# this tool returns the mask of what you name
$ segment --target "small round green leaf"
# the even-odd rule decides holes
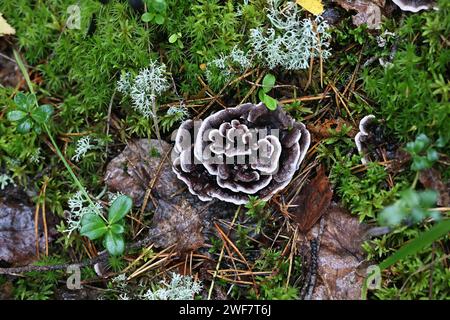
[[[427,159],[432,162],[434,162],[438,160],[439,159],[439,155],[437,151],[434,149],[428,149],[427,154]]]
[[[267,95],[265,95],[263,102],[269,110],[273,111],[276,110],[277,106],[277,100]]]
[[[155,11],[160,12],[164,12],[166,10],[167,6],[167,4],[165,0],[154,0],[151,2],[151,6]]]
[[[17,127],[17,132],[22,133],[28,133],[32,127],[32,122],[28,117],[20,121]]]
[[[95,214],[89,213],[84,215],[81,221],[81,227],[80,234],[84,236],[87,236],[89,239],[94,240],[99,238],[103,236],[108,230],[108,228],[102,218]]]
[[[175,43],[178,39],[178,35],[176,34],[172,34],[169,38],[169,43]]]
[[[264,92],[267,93],[272,89],[275,84],[276,80],[275,76],[269,73],[264,76],[262,83]]]
[[[19,108],[24,109],[25,109],[27,104],[27,95],[21,92],[19,92],[15,95],[14,100],[15,103]]]
[[[436,191],[432,190],[425,190],[419,194],[420,198],[420,202],[421,206],[426,207],[424,208],[429,208],[435,205],[438,199],[438,194]]]
[[[432,162],[427,159],[426,157],[418,156],[413,158],[413,162],[411,166],[411,169],[414,171],[418,171],[426,169],[431,167],[432,166]]]
[[[125,249],[125,243],[123,238],[122,235],[113,233],[110,229],[106,234],[103,243],[105,247],[110,254],[115,256],[123,254],[123,253]]]
[[[156,15],[155,18],[155,23],[160,24],[158,25],[162,25],[163,24],[165,20],[164,16],[160,15]]]
[[[52,113],[53,113],[53,109],[52,106],[48,105],[42,105],[31,113],[31,116],[37,123],[42,124],[46,123],[49,119]]]
[[[12,110],[14,111],[9,111],[7,114],[7,119],[12,122],[18,121],[24,118],[27,114],[26,112],[19,110]]]
[[[141,17],[141,20],[144,22],[150,22],[154,19],[155,15],[155,13],[151,12],[146,12],[148,13],[144,13]]]
[[[131,209],[132,205],[132,201],[130,197],[124,195],[120,195],[122,196],[117,197],[111,205],[109,209],[108,218],[109,224],[113,224],[121,220]]]
[[[264,102],[266,95],[263,90],[259,90],[258,93],[258,97],[261,102]]]
[[[120,224],[116,224],[118,223],[110,225],[110,229],[113,233],[117,234],[121,234],[125,232],[125,228]]]

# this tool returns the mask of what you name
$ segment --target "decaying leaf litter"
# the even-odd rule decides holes
[[[89,259],[85,264],[94,266],[98,279],[94,277],[87,282],[95,285],[124,272],[130,281],[146,274],[152,274],[149,281],[172,272],[192,275],[207,285],[203,298],[229,298],[233,286],[250,288],[256,298],[260,297],[261,278],[268,282],[281,271],[276,269],[260,269],[257,264],[258,248],[278,248],[288,268],[285,286],[292,282],[298,287],[298,299],[359,299],[369,263],[361,248],[362,243],[370,238],[369,225],[362,223],[342,206],[330,183],[324,164],[317,157],[320,143],[342,132],[351,140],[355,137],[361,113],[354,117],[349,111],[349,105],[355,95],[362,96],[357,75],[365,61],[359,61],[343,86],[336,84],[341,77],[339,70],[323,84],[323,66],[314,61],[300,82],[299,88],[314,86],[314,93],[295,97],[281,88],[282,95],[278,101],[285,104],[299,102],[306,106],[319,106],[316,111],[301,118],[312,135],[312,141],[304,162],[286,189],[272,198],[264,209],[264,232],[257,232],[258,224],[241,213],[245,209],[217,201],[203,202],[188,192],[186,187],[171,170],[170,155],[172,146],[164,141],[145,139],[128,139],[126,145],[114,146],[114,157],[105,168],[104,181],[109,191],[126,194],[132,197],[135,207],[128,218],[132,227],[132,237],[125,257],[126,265],[119,272],[111,270],[107,262],[107,255],[91,241],[84,239],[83,245]],[[242,101],[258,90],[266,70],[254,69],[228,83],[215,93],[204,81],[202,91],[206,97],[184,99],[196,118],[204,118],[208,113],[237,104],[236,98],[227,97],[227,86],[246,81],[253,85]],[[356,8],[359,14],[352,19],[355,24],[368,23],[369,28],[377,29],[380,23],[380,10],[385,4],[368,2],[350,7],[341,4],[345,10]],[[391,174],[403,168],[405,160],[397,158],[398,145],[387,155],[385,140],[375,145],[372,138],[370,149],[372,158],[388,168],[398,161],[400,168],[393,168]],[[448,206],[448,189],[436,171],[423,171],[419,179],[424,186],[439,190],[440,195],[438,206]],[[39,240],[28,243],[28,254],[43,248],[46,256],[52,237],[46,233],[44,241],[39,227]],[[120,132],[122,124],[118,115],[112,112],[108,121],[111,132]],[[23,263],[1,259],[14,268],[1,273],[20,273]],[[239,241],[248,241],[254,249],[242,253]],[[36,231],[31,219],[22,232]],[[218,250],[214,252],[211,238],[219,239]],[[64,269],[67,263],[41,270]],[[231,284],[230,289],[226,292],[219,282]],[[35,211],[49,214],[41,204]],[[365,166],[354,167],[355,172],[364,172]],[[23,267],[22,271],[33,271],[33,265]],[[302,262],[300,271],[296,263],[298,256]],[[288,76],[283,76],[284,84],[289,85]],[[242,240],[241,229],[248,229]],[[391,183],[393,177],[389,174],[387,184]],[[7,219],[11,219],[11,214],[6,209]],[[256,75],[254,82],[247,79]],[[53,227],[46,223],[45,229]],[[344,130],[352,125],[351,131]],[[370,11],[375,6],[379,9]]]

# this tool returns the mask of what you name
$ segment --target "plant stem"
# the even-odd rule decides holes
[[[411,189],[414,190],[417,184],[419,177],[420,171],[417,171],[415,177],[411,186]]]
[[[103,217],[98,210],[93,202],[91,198],[86,191],[84,187],[76,176],[75,174],[60,150],[49,129],[46,124],[44,124],[44,128],[47,134],[51,141],[51,142],[55,149],[57,154],[64,164],[72,179],[79,189],[83,194],[86,199],[96,212],[98,214],[102,217]]]
[[[72,179],[82,193],[83,195],[92,207],[95,212],[106,221],[106,220],[97,208],[81,183],[64,157],[52,135],[47,125],[44,122],[43,126],[55,149],[57,154],[64,164]],[[31,93],[35,94],[32,84],[27,71],[19,55],[15,49],[13,52],[17,63],[23,75]],[[37,100],[38,99],[34,99],[36,106],[39,107]]]

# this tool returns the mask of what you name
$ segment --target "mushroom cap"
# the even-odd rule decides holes
[[[174,152],[173,170],[179,179],[186,183],[191,193],[197,195],[201,200],[206,201],[216,198],[220,200],[240,205],[247,203],[249,195],[255,195],[264,200],[271,198],[274,194],[288,185],[306,154],[310,143],[310,135],[303,123],[296,122],[279,107],[275,111],[271,111],[262,103],[256,105],[248,103],[232,108],[225,109],[211,115],[202,121],[187,120],[181,125],[176,134]]]
[[[377,118],[373,115],[368,115],[364,117],[360,120],[359,127],[359,131],[356,135],[355,138],[355,142],[357,149],[361,156],[362,156],[361,161],[363,164],[367,164],[368,160],[368,159],[363,146],[363,140],[369,135],[370,131],[370,126],[376,119]]]
[[[414,12],[418,12],[422,10],[427,10],[433,8],[435,8],[436,2],[432,0],[393,0],[393,1],[401,10],[406,11]]]

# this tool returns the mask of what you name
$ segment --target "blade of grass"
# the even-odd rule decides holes
[[[429,230],[420,234],[417,238],[405,245],[393,254],[379,264],[380,269],[383,270],[391,266],[400,260],[410,255],[414,254],[450,232],[450,219],[441,222],[437,224]]]

